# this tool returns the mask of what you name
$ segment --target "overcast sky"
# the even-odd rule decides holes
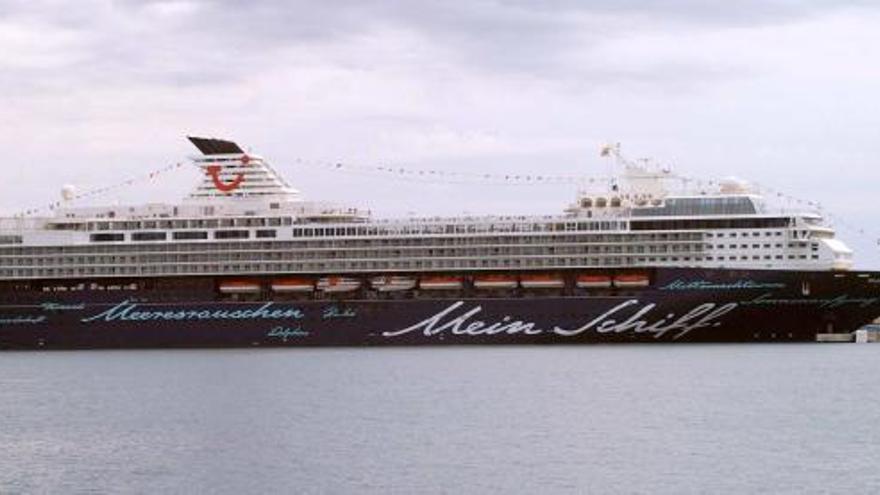
[[[63,183],[85,190],[115,183],[180,160],[193,152],[183,136],[190,134],[232,138],[266,157],[311,199],[347,200],[386,215],[474,212],[558,212],[574,197],[574,186],[520,187],[407,183],[298,167],[297,158],[466,171],[597,175],[608,170],[597,154],[602,143],[619,140],[632,157],[651,156],[685,174],[709,178],[735,175],[820,203],[843,220],[868,232],[865,236],[839,226],[841,236],[858,250],[860,264],[880,268],[877,244],[880,137],[880,8],[876,2],[754,0],[447,1],[168,1],[116,2],[103,0],[0,2],[0,139],[8,164],[0,208],[8,213],[54,201]],[[126,190],[106,202],[134,200],[175,201],[197,177],[187,169],[154,186]]]

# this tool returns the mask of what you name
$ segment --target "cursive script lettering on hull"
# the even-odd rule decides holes
[[[669,291],[715,290],[745,290],[768,289],[782,289],[786,288],[786,284],[777,282],[761,282],[750,280],[739,280],[732,282],[720,282],[704,280],[691,280],[677,279],[664,286],[660,287],[660,290]]]
[[[655,316],[657,305],[653,303],[645,304],[635,299],[630,299],[615,306],[575,328],[564,328],[559,326],[543,327],[534,322],[520,320],[508,315],[494,321],[476,319],[484,309],[479,305],[467,306],[464,301],[458,301],[430,317],[404,329],[384,332],[382,336],[390,338],[413,333],[420,333],[427,337],[445,334],[461,336],[521,335],[537,335],[550,333],[565,337],[572,337],[591,331],[601,334],[649,334],[658,339],[667,336],[676,340],[697,329],[721,326],[721,317],[737,308],[737,302],[720,305],[709,303],[696,306],[680,314],[668,313],[659,317]]]
[[[278,306],[271,302],[266,303],[257,308],[241,309],[210,309],[206,308],[194,309],[186,309],[150,310],[142,309],[138,303],[124,301],[98,314],[80,319],[84,323],[99,321],[109,322],[116,321],[190,321],[213,320],[243,320],[300,319],[304,318],[304,314],[300,309],[288,307]]]

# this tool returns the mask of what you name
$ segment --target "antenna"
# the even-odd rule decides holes
[[[624,158],[621,152],[621,143],[619,142],[606,144],[601,148],[600,157],[611,158],[609,162],[608,179],[609,187],[615,192],[619,189],[618,179],[620,170],[632,164]]]

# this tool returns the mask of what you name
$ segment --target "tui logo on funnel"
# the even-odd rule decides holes
[[[216,189],[222,192],[227,193],[231,192],[240,187],[240,185],[244,182],[245,178],[244,174],[240,172],[236,174],[234,178],[229,182],[225,182],[221,179],[220,174],[223,166],[218,165],[210,165],[205,168],[207,175],[211,178]],[[242,165],[248,165],[250,162],[250,157],[244,155],[241,159]]]

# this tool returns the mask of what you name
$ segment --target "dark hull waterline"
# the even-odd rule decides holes
[[[527,344],[570,344],[612,342],[783,342],[814,341],[818,333],[848,333],[880,316],[880,274],[819,272],[682,269],[656,269],[650,287],[640,289],[591,291],[565,295],[551,291],[493,297],[492,292],[473,292],[439,298],[423,293],[416,298],[330,298],[322,300],[291,300],[269,295],[248,301],[219,300],[215,292],[172,295],[141,291],[18,294],[14,300],[0,303],[0,348],[7,349],[351,346],[368,345]]]

